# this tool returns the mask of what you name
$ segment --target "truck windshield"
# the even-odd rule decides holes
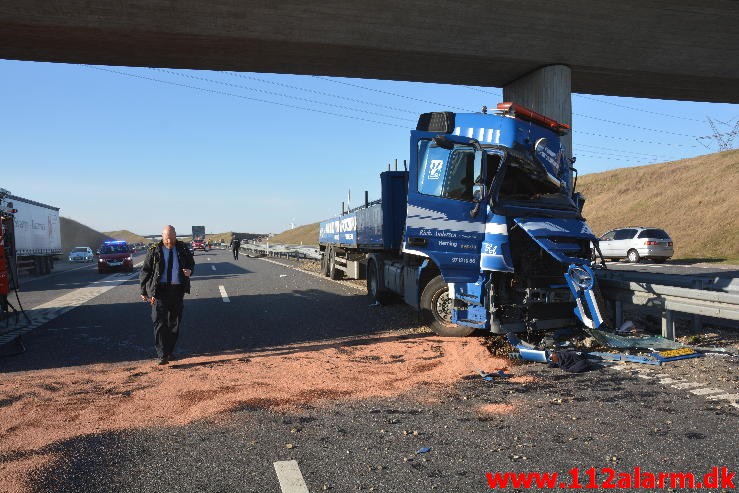
[[[498,167],[497,178],[501,182],[497,200],[503,205],[507,203],[529,203],[538,207],[571,210],[576,208],[567,188],[555,182],[544,170],[539,163],[508,154],[502,165]]]

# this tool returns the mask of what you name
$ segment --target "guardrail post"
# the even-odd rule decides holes
[[[672,310],[666,310],[663,314],[662,321],[662,336],[668,339],[674,340],[676,336],[675,331],[675,322]]]
[[[623,301],[617,299],[614,303],[614,322],[616,327],[620,327],[623,323]]]

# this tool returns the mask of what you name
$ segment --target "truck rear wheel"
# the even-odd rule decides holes
[[[336,267],[336,253],[333,247],[330,251],[329,262],[329,277],[333,280],[339,280],[342,276],[343,272]]]
[[[424,322],[428,324],[437,335],[451,337],[461,337],[468,336],[474,332],[474,328],[455,324],[451,322],[452,306],[453,300],[450,299],[448,293],[448,286],[441,275],[439,275],[431,280],[425,287],[422,293],[420,302],[422,315]]]
[[[321,258],[321,274],[325,277],[329,277],[330,272],[329,269],[330,247],[325,250],[324,250],[323,254]]]

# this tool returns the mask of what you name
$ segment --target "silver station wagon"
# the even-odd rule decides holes
[[[76,247],[69,253],[68,258],[70,262],[93,262],[93,253],[91,247]]]
[[[662,263],[674,255],[673,241],[665,231],[659,228],[639,227],[628,227],[611,230],[600,237],[599,246],[603,257],[616,260],[626,258],[632,263],[636,263],[643,259],[650,259],[657,263]]]

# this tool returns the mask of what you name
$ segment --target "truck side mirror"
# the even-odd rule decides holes
[[[477,183],[473,185],[472,191],[473,201],[478,203],[482,201],[484,197],[485,193],[485,188],[483,184]]]

